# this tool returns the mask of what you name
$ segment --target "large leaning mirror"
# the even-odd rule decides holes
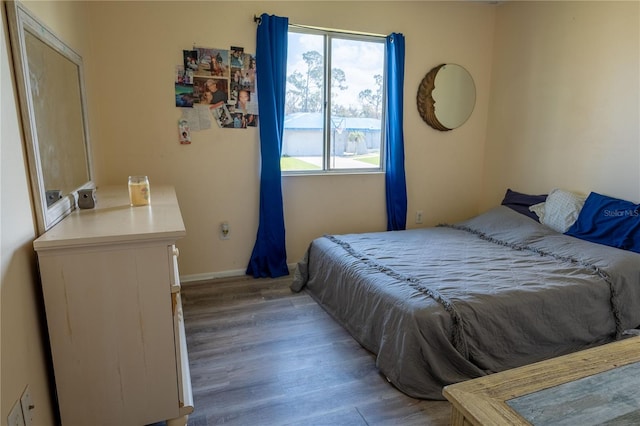
[[[474,108],[476,95],[475,86],[473,79],[467,70],[460,65],[452,64],[442,64],[429,71],[420,84],[417,95],[417,105],[420,115],[426,123],[435,129],[442,131],[448,131],[456,128],[465,123],[470,116]]]
[[[6,2],[12,48],[13,61],[22,117],[23,130],[26,143],[32,190],[39,232],[43,233],[75,209],[78,189],[93,188],[84,85],[82,58],[33,15],[20,2]]]

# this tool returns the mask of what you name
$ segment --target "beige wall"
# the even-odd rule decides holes
[[[414,228],[414,211],[425,210],[425,225],[468,217],[476,212],[480,197],[485,128],[488,106],[495,5],[460,2],[274,2],[93,2],[91,7],[93,61],[89,64],[91,117],[99,184],[125,183],[129,174],[149,174],[152,193],[154,182],[175,184],[188,234],[179,244],[181,274],[191,278],[244,271],[254,244],[258,220],[259,146],[257,129],[239,130],[215,128],[193,133],[191,146],[178,145],[176,124],[181,112],[175,108],[172,85],[175,65],[180,63],[182,50],[197,46],[228,48],[232,45],[244,46],[246,52],[255,52],[254,14],[266,13],[287,16],[294,23],[383,34],[400,31],[406,36],[405,113],[406,164],[409,205],[409,226]],[[384,177],[380,175],[360,175],[285,177],[283,182],[289,263],[299,260],[311,239],[322,234],[382,230],[386,228]],[[430,69],[445,61],[464,65],[475,78],[478,94],[476,109],[469,122],[457,131],[444,133],[433,130],[417,114],[415,96],[420,81]],[[218,225],[225,220],[231,225],[231,240],[218,239]]]
[[[50,389],[49,352],[41,293],[32,243],[36,235],[35,216],[31,206],[31,202],[26,154],[22,140],[18,110],[9,53],[10,49],[4,3],[2,3],[2,31],[0,63],[1,105],[1,144],[0,167],[1,172],[0,231],[2,264],[1,275],[1,354],[1,396],[0,419],[4,425],[9,412],[28,384],[36,408],[33,412],[34,425],[54,425],[55,419]],[[82,4],[34,2],[26,5],[75,48],[82,48]]]
[[[20,130],[9,58],[6,52],[10,49],[6,23],[3,11],[1,68],[2,118],[0,168],[1,202],[0,206],[1,228],[2,277],[0,298],[1,308],[1,398],[0,418],[4,424],[9,411],[29,384],[34,400],[38,405],[38,419],[44,424],[53,424],[47,373],[47,348],[42,326],[43,316],[34,252],[31,244],[36,234],[35,219],[31,206],[28,176]]]
[[[402,32],[406,35],[405,112],[405,139],[410,228],[415,210],[425,210],[425,226],[464,218],[498,202],[506,187],[540,193],[556,186],[598,191],[640,201],[640,157],[638,121],[639,64],[638,3],[507,2],[498,6],[479,2],[303,2],[27,2],[28,6],[85,58],[94,164],[99,184],[125,183],[129,174],[149,174],[152,184],[171,183],[177,188],[189,236],[181,242],[180,273],[194,278],[244,271],[253,245],[257,226],[259,148],[256,129],[194,131],[192,146],[179,146],[175,132],[179,111],[173,105],[174,66],[180,62],[181,50],[195,45],[215,47],[244,46],[249,53],[255,50],[254,14],[265,12],[290,17],[292,22],[378,33]],[[10,68],[6,27],[3,21],[1,65],[2,80],[1,230],[2,250],[2,390],[2,419],[28,383],[36,404],[36,425],[54,423],[48,387],[47,351],[32,242],[35,227]],[[319,234],[381,230],[386,226],[383,175],[285,177],[283,181],[289,262],[297,261],[311,239]],[[442,62],[460,63],[473,74],[478,93],[476,108],[469,121],[458,130],[442,133],[429,128],[417,115],[414,98],[419,82],[430,69]],[[227,241],[217,239],[217,225],[228,219],[233,237]]]
[[[601,2],[530,2],[506,3],[497,9],[490,115],[488,125],[485,170],[484,209],[500,201],[506,186],[529,193],[541,193],[560,187],[587,192],[593,191],[640,202],[640,1]]]

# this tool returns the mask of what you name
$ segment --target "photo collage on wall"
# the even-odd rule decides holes
[[[175,87],[176,107],[208,109],[219,127],[244,129],[257,126],[258,118],[258,108],[256,84],[256,63],[255,56],[244,52],[244,48],[233,46],[228,50],[212,48],[195,48],[183,51],[183,64],[176,66],[176,76]],[[190,137],[186,140],[184,128],[189,119],[184,117],[181,120],[180,134],[182,143],[189,143]],[[201,125],[191,126],[191,131],[195,128],[202,129]]]

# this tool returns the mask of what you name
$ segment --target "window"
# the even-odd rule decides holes
[[[288,35],[288,51],[285,113],[281,167],[283,173],[293,173],[343,171],[359,172],[368,171],[379,171],[383,169],[383,128],[385,39],[381,37],[347,34],[290,27]]]

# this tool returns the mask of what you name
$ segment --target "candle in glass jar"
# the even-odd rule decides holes
[[[129,176],[128,181],[128,185],[130,201],[130,206],[139,206],[148,205],[150,202],[150,193],[149,180],[147,176]]]

